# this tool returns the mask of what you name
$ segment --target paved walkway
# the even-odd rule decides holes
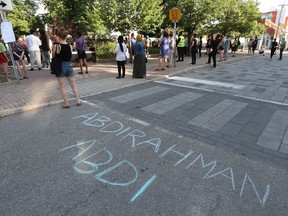
[[[190,65],[191,57],[186,57],[184,62],[177,62],[175,67],[168,68],[164,71],[155,71],[158,63],[158,58],[150,58],[147,64],[147,77],[144,79],[133,79],[132,76],[133,64],[126,64],[126,75],[125,79],[115,79],[117,72],[117,67],[115,62],[105,63],[99,63],[89,66],[89,74],[80,75],[78,74],[79,68],[75,66],[76,81],[81,97],[98,94],[104,92],[130,86],[139,84],[153,80],[163,78],[168,75],[173,75],[193,70],[197,68],[210,67],[207,63],[207,55],[202,54],[202,57],[197,59],[197,65]],[[56,78],[50,74],[50,69],[48,69],[29,71],[29,79],[22,80],[19,84],[16,80],[5,83],[0,83],[0,117],[12,114],[46,106],[62,102],[61,94],[58,88],[58,84]],[[227,62],[231,62],[237,60],[249,57],[244,53],[240,53],[233,59],[230,54]],[[10,68],[10,76],[13,76],[13,72]],[[71,93],[71,89],[67,86],[67,90]],[[69,98],[72,99],[73,97],[70,93]]]

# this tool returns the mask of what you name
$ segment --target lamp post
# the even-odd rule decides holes
[[[285,4],[286,0],[284,2],[284,4],[280,5],[277,6],[281,6],[280,13],[279,14],[277,27],[276,31],[276,35],[275,38],[279,37],[278,36],[279,28],[281,24],[281,19],[283,8],[288,5],[288,4]]]

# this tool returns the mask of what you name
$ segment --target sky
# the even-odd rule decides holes
[[[270,11],[276,9],[280,9],[281,7],[277,5],[288,4],[288,1],[288,0],[258,0],[258,3],[260,3],[259,8],[261,12],[265,12]],[[286,6],[288,9],[288,5]]]

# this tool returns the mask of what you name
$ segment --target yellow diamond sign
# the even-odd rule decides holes
[[[181,16],[181,12],[180,9],[176,8],[172,8],[174,9],[169,10],[169,20],[173,21],[177,21],[180,20]]]

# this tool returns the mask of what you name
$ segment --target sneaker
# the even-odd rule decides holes
[[[34,68],[31,68],[30,71],[34,71]]]

